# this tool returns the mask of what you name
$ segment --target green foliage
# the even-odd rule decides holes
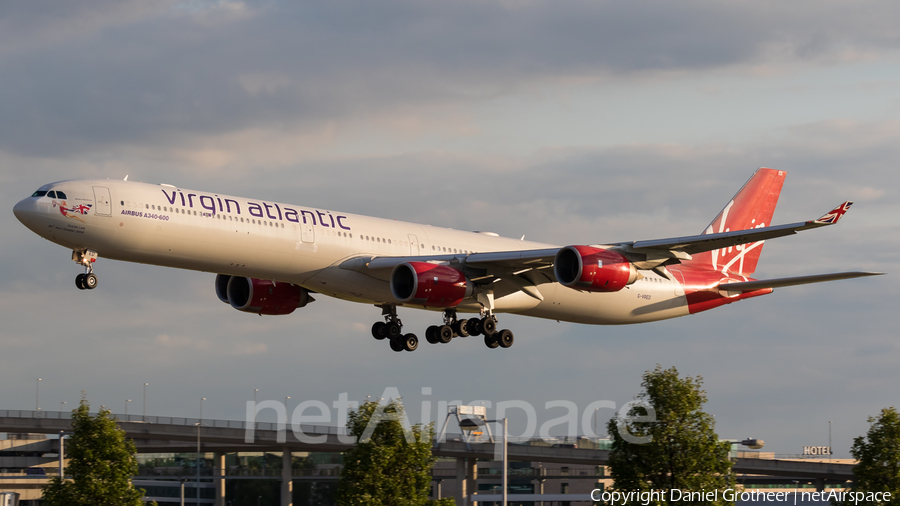
[[[431,480],[431,470],[435,461],[431,453],[432,440],[434,435],[433,425],[423,427],[419,425],[411,426],[406,432],[400,420],[407,420],[402,405],[399,401],[393,401],[385,406],[375,402],[367,402],[349,414],[348,431],[357,438],[357,446],[344,453],[344,465],[338,486],[337,501],[338,506],[417,506],[429,504],[454,504],[450,502],[437,503],[428,499]],[[366,429],[373,417],[380,420],[374,428],[368,441],[363,440]]]
[[[608,424],[608,433],[614,437],[608,463],[614,483],[614,489],[623,492],[633,491],[676,490],[697,492],[719,490],[718,502],[680,500],[679,505],[698,504],[734,504],[723,500],[721,490],[734,487],[735,480],[729,455],[731,443],[719,441],[714,429],[714,418],[701,410],[707,399],[705,391],[701,389],[702,378],[680,378],[675,367],[665,370],[658,364],[655,370],[644,372],[642,386],[644,390],[637,398],[655,408],[655,421],[628,421],[612,418]],[[627,434],[640,437],[651,436],[653,441],[642,444],[629,443],[622,435],[627,430]],[[636,406],[629,411],[628,417],[640,417],[650,414],[645,408]],[[666,504],[665,500],[650,501],[653,505]]]
[[[65,450],[68,457],[67,475],[71,476],[73,480],[64,480],[60,477],[53,478],[43,489],[42,504],[46,506],[136,506],[143,505],[142,499],[144,491],[133,487],[130,480],[138,471],[135,446],[131,441],[125,439],[123,430],[119,429],[109,410],[102,410],[94,417],[90,416],[88,403],[82,399],[80,406],[72,412],[73,432],[66,441]]]
[[[427,504],[430,506],[456,506],[456,501],[452,498],[443,498],[438,500],[430,500]]]
[[[891,501],[896,501],[900,494],[900,415],[894,407],[883,409],[878,417],[869,417],[870,428],[866,436],[855,437],[850,453],[859,462],[854,468],[854,481],[850,491],[856,493],[861,492],[867,494],[861,500],[855,499],[843,503],[861,506],[871,506],[888,504],[884,501],[876,502],[867,493],[882,492],[891,492]],[[832,501],[836,504],[842,503]]]

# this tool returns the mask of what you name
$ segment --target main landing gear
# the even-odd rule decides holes
[[[445,310],[443,317],[445,324],[430,326],[426,331],[426,341],[432,344],[449,343],[453,338],[484,335],[484,343],[489,348],[508,348],[512,346],[514,339],[512,331],[506,329],[497,331],[497,318],[486,311],[481,318],[458,319],[455,310]],[[383,305],[382,308],[385,321],[379,321],[372,325],[372,335],[376,340],[389,340],[391,349],[397,352],[404,351],[415,351],[420,343],[416,334],[402,334],[402,323],[396,314],[396,305]]]
[[[98,278],[93,272],[93,264],[98,257],[98,253],[90,250],[85,250],[81,251],[73,251],[72,260],[84,266],[85,273],[76,275],[75,285],[82,290],[88,289],[92,291],[98,284]]]
[[[497,331],[497,319],[491,314],[485,313],[482,318],[464,319],[457,319],[456,310],[445,310],[444,315],[444,325],[428,327],[426,331],[426,340],[432,344],[446,344],[456,337],[463,337],[483,335],[485,344],[491,349],[499,347],[508,348],[514,343],[514,337],[512,332],[506,329]]]
[[[396,352],[407,351],[413,351],[418,348],[419,338],[414,334],[402,334],[402,323],[398,317],[395,305],[386,305],[382,307],[385,322],[376,322],[372,327],[372,334],[375,339],[380,340],[388,339],[392,350]]]

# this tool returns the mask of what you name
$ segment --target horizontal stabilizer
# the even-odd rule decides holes
[[[804,276],[766,280],[760,280],[744,282],[726,283],[720,284],[718,288],[729,292],[740,292],[757,290],[767,288],[775,288],[815,283],[869,276],[881,275],[885,273],[869,272],[844,272],[838,273]]]

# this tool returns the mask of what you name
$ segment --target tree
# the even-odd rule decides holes
[[[866,436],[855,437],[850,454],[859,462],[853,469],[854,481],[850,491],[855,493],[860,492],[866,494],[846,501],[842,504],[854,504],[858,506],[870,506],[886,504],[900,497],[900,415],[894,407],[883,409],[878,417],[869,417],[870,428]],[[874,496],[868,494],[877,492],[891,492],[891,499],[887,501],[876,501]]]
[[[614,490],[647,492],[652,491],[670,491],[667,497],[651,497],[651,504],[666,504],[670,501],[682,504],[733,504],[723,500],[722,490],[734,487],[735,480],[729,455],[731,443],[719,441],[714,429],[714,418],[701,410],[707,399],[705,391],[701,389],[702,377],[680,379],[675,367],[665,370],[658,364],[656,370],[644,372],[642,386],[644,390],[628,413],[628,418],[612,418],[608,424],[608,433],[614,437],[608,463],[614,483]],[[671,495],[671,490],[698,492],[719,490],[718,501],[692,500],[682,496],[676,501]],[[649,442],[634,443],[635,437],[649,439]],[[653,407],[651,411],[640,405]]]
[[[454,505],[453,500],[429,501],[428,496],[431,480],[431,471],[435,461],[431,449],[434,433],[433,424],[408,426],[401,422],[407,420],[402,404],[397,400],[384,405],[377,402],[367,402],[348,415],[348,431],[358,439],[355,448],[344,452],[344,465],[338,485],[337,502],[339,506],[391,506]]]
[[[144,490],[133,488],[131,479],[138,471],[135,446],[132,441],[125,439],[124,432],[117,426],[108,409],[101,410],[94,418],[90,415],[88,401],[82,400],[79,407],[72,412],[73,432],[66,442],[65,449],[69,459],[67,473],[73,480],[65,480],[61,477],[56,477],[43,487],[42,503],[46,506],[136,506],[143,505]]]

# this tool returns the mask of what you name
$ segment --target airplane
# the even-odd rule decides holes
[[[753,279],[764,241],[838,223],[853,202],[842,203],[818,219],[773,226],[771,221],[787,172],[760,167],[700,235],[651,240],[561,246],[501,237],[495,233],[462,231],[289,204],[189,190],[167,184],[149,184],[123,180],[72,180],[46,184],[14,206],[14,214],[24,225],[45,239],[72,250],[72,259],[85,268],[74,283],[80,290],[94,290],[99,284],[93,267],[99,257],[215,273],[215,294],[236,310],[262,315],[285,315],[314,301],[313,293],[381,307],[383,318],[372,325],[372,335],[398,352],[417,350],[420,341],[414,333],[403,333],[397,307],[424,309],[442,313],[442,322],[425,330],[428,343],[449,343],[453,338],[482,335],[487,348],[509,348],[515,340],[512,331],[498,328],[497,314],[506,313],[584,324],[633,324],[685,316],[772,292],[774,288],[883,274],[871,272],[843,272],[764,280]]]

